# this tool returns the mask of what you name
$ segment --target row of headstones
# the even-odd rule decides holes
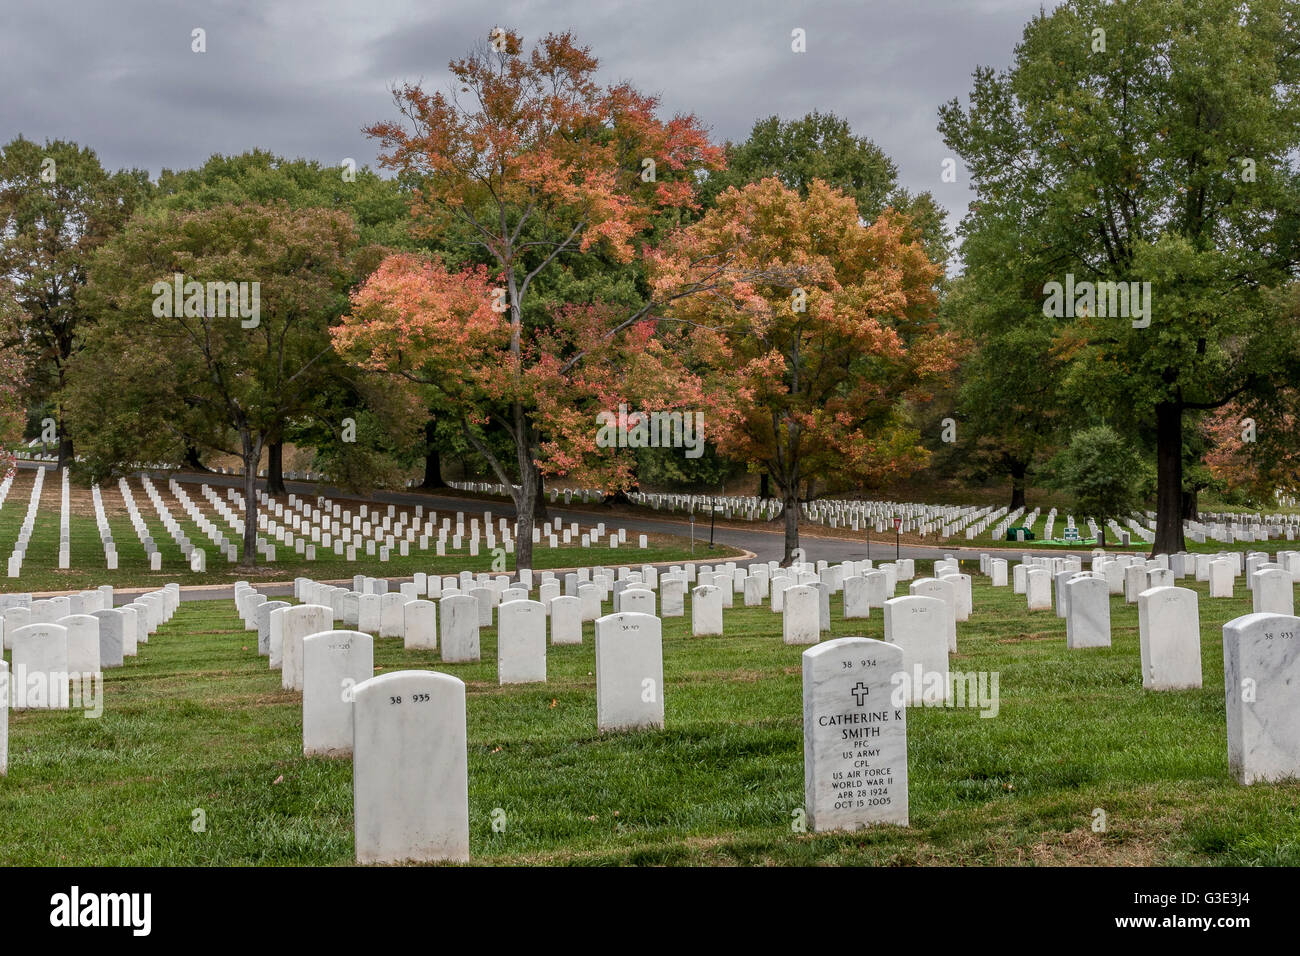
[[[70,491],[70,471],[65,468],[60,470],[61,476],[60,518],[58,551],[57,560],[59,569],[66,570],[70,568],[70,518],[71,514]]]
[[[380,522],[363,521],[367,514],[367,506],[363,504],[357,517],[343,511],[343,525],[352,516],[354,531],[360,531],[361,537],[354,540],[351,531],[340,527],[338,520],[331,522],[329,532],[310,523],[317,521],[332,507],[334,519],[340,518],[340,506],[324,496],[318,497],[316,509],[293,495],[289,495],[289,510],[299,512],[289,520],[296,531],[306,519],[312,540],[327,548],[333,545],[336,554],[355,561],[357,547],[364,541],[365,554],[387,562],[395,547],[402,557],[408,556],[412,546],[428,551],[437,518],[436,511],[423,521],[423,533],[416,536],[424,508],[417,505],[414,512],[416,520],[409,528],[404,523],[411,517],[404,512],[388,534],[396,507],[389,504],[387,516]],[[455,552],[467,546],[470,557],[478,556],[481,541],[489,550],[497,547],[492,513],[486,510],[483,514],[483,538],[479,534],[478,518],[471,518],[466,544],[465,514],[458,511],[453,533],[450,518],[444,518],[433,543],[438,556],[445,555],[449,546]],[[582,547],[589,547],[608,536],[608,547],[616,548],[627,543],[627,530],[607,531],[602,521],[585,534],[575,522],[565,531],[558,520],[533,529],[533,542],[555,547],[580,541]],[[515,553],[514,524],[501,517],[498,522],[502,545],[507,554]],[[286,506],[259,492],[268,511],[284,517]],[[314,547],[298,544],[297,551],[314,561]],[[639,535],[638,544],[641,549],[648,548],[648,535]],[[279,540],[284,540],[283,531],[268,524]],[[342,544],[330,539],[342,533]]]
[[[373,678],[373,646],[368,634],[329,632],[305,637],[304,752],[338,754],[351,749],[354,776],[356,859],[364,863],[469,859],[467,746],[464,683],[448,674],[408,670]],[[887,601],[886,641],[851,636],[825,642],[803,653],[805,809],[809,826],[819,831],[910,823],[906,715],[917,691],[898,693],[914,670],[947,667],[946,652],[933,627],[916,634],[896,622],[943,613],[936,598],[910,597]],[[1300,777],[1300,702],[1293,688],[1300,684],[1300,618],[1253,613],[1224,625],[1225,687],[1230,771],[1241,784]],[[600,717],[613,714],[616,691],[627,722],[601,726],[602,730],[663,727],[662,644],[657,619],[630,612],[600,619],[597,629],[597,706]]]
[[[232,537],[227,537],[226,533],[214,522],[210,520],[200,507],[191,498],[179,482],[172,478],[168,482],[169,489],[189,518],[208,538],[218,552],[225,555],[228,562],[232,563],[239,558],[243,529],[242,522],[234,521],[218,508],[218,511],[231,527]],[[206,553],[202,548],[194,547],[187,556],[189,558],[191,570],[197,573],[206,572]],[[202,489],[208,488],[203,484]]]
[[[0,642],[5,650],[14,650],[16,633],[26,627],[56,624],[66,626],[70,620],[83,629],[78,636],[82,642],[83,653],[72,656],[73,671],[80,673],[99,671],[99,667],[86,666],[86,661],[101,661],[103,667],[121,667],[123,656],[135,656],[137,645],[148,641],[148,637],[172,616],[179,604],[179,584],[169,584],[165,588],[139,595],[126,604],[113,608],[114,592],[111,585],[66,596],[33,600],[30,595],[4,595],[4,603],[0,605]],[[96,629],[88,619],[97,619],[102,622]]]
[[[236,583],[236,605],[248,629],[258,630],[260,650],[264,633],[271,668],[280,668],[282,686],[303,692],[303,754],[354,757],[356,857],[359,862],[468,858],[467,786],[464,683],[449,675],[425,671],[405,671],[374,678],[373,637],[357,630],[333,630],[333,609],[325,605],[266,601],[245,582]],[[657,617],[631,611],[599,618],[596,623],[598,725],[604,730],[662,726],[662,635]],[[500,657],[503,683],[511,682],[511,666],[518,681],[545,680],[545,611],[539,601],[511,600],[501,605]],[[475,606],[471,620],[477,628],[477,599],[454,593],[447,599],[465,598]],[[300,578],[296,591],[324,587]],[[541,674],[527,672],[540,658]]]
[[[320,481],[329,481],[329,476],[324,473],[308,471],[300,472],[291,470],[283,472],[283,477],[287,480]],[[214,469],[217,474],[233,476],[242,476],[244,473],[242,468],[220,466]],[[267,478],[267,473],[264,469],[258,471],[258,478]]]
[[[934,506],[889,502],[828,500],[801,504],[801,516],[807,520],[855,530],[873,526],[878,533],[892,528],[895,516],[901,520],[901,531],[932,531],[944,525],[961,528],[995,510],[987,506]],[[634,491],[628,497],[635,503],[645,505],[655,510],[681,511],[690,514],[715,512],[726,518],[740,517],[750,520],[768,519],[780,514],[783,506],[780,500],[750,496],[668,494]],[[562,499],[566,505],[577,499],[583,502],[602,500],[603,493],[592,489],[553,487],[549,491],[552,503]],[[452,483],[457,489],[494,494],[506,494],[505,486],[479,482]]]
[[[990,507],[964,506],[936,506],[887,502],[826,500],[801,506],[802,516],[812,521],[832,522],[855,530],[873,525],[877,532],[887,530],[896,516],[901,519],[900,531],[928,533],[938,530],[945,538],[966,528],[969,537],[974,537],[967,526],[986,518],[998,519]],[[715,509],[727,518],[741,516],[751,520],[772,518],[781,512],[782,504],[776,499],[747,496],[707,496],[630,492],[631,501],[659,510],[695,512]],[[1184,521],[1185,534],[1202,544],[1208,536],[1228,544],[1236,540],[1259,540],[1282,536],[1294,540],[1296,516],[1256,515],[1203,515],[1223,520],[1206,525],[1195,521]],[[1145,528],[1131,517],[1126,519],[1131,530],[1122,530],[1113,519],[1108,522],[1121,544],[1127,546],[1133,533],[1150,542],[1153,538],[1155,514],[1147,512]],[[551,487],[549,496],[554,503],[562,497],[565,505],[578,498],[584,503],[602,499],[603,493],[593,489]],[[462,490],[504,495],[509,493],[503,485],[480,482],[453,482],[452,486]],[[1057,513],[1054,508],[1049,512],[1043,537],[1051,540]],[[1001,539],[1006,527],[993,532],[994,539]],[[1096,536],[1096,524],[1089,518],[1090,531]],[[1069,518],[1067,527],[1074,528],[1074,519]]]
[[[101,488],[98,484],[93,484],[91,490],[96,524],[100,537],[106,564],[108,570],[116,570],[118,561],[111,526],[104,506]]]
[[[36,469],[28,510],[20,526],[19,533],[12,553],[8,560],[7,572],[9,578],[20,578],[22,565],[34,526],[38,511],[46,471],[44,467]]]
[[[178,547],[185,558],[189,560],[194,547],[178,522],[172,514],[166,503],[148,475],[141,475],[141,483],[147,495],[154,507],[159,519]]]
[[[907,652],[887,638],[885,642],[861,638],[840,638],[804,652],[805,809],[809,826],[815,830],[854,829],[878,823],[909,825],[906,706],[897,693],[910,671]],[[1242,784],[1300,778],[1300,631],[1300,618],[1284,614],[1253,613],[1229,621],[1223,628],[1226,721],[1230,773]],[[1194,590],[1165,585],[1144,591],[1138,601],[1143,613],[1143,686],[1153,687],[1153,676],[1161,689],[1200,685],[1199,637]],[[1195,682],[1179,683],[1179,674],[1160,668],[1181,656],[1180,651],[1195,654]],[[1106,597],[1104,580],[1082,577],[1071,588],[1081,584]],[[1087,600],[1077,591],[1070,600]]]
[[[161,570],[161,555],[142,515],[136,503],[126,477],[121,477],[118,482],[118,488],[128,514],[128,517],[150,563],[150,569],[154,571]]]
[[[353,591],[300,578],[295,580],[294,597],[315,608],[313,620],[333,628],[335,621],[373,636],[402,638],[407,649],[438,650],[438,606],[417,596],[422,592],[437,597],[442,605],[442,659],[447,662],[471,662],[480,660],[480,627],[492,627],[496,614],[499,680],[502,684],[546,680],[546,623],[549,618],[552,645],[581,644],[583,622],[600,620],[612,588],[613,612],[655,615],[657,586],[666,616],[682,616],[687,571],[671,569],[660,578],[652,565],[639,572],[620,567],[617,581],[597,571],[594,584],[582,584],[576,571],[565,576],[565,588],[577,594],[561,595],[559,582],[544,571],[537,602],[529,599],[533,576],[527,571],[515,585],[504,574],[475,584],[472,572],[444,579],[419,574],[392,593],[386,580],[357,576]],[[696,576],[701,583],[692,590],[692,632],[694,636],[722,635],[724,601],[742,581],[748,605],[772,572],[773,609],[782,612],[785,643],[814,643],[830,628],[828,596],[832,586],[806,568],[788,576],[787,569],[752,564],[749,569],[701,567]],[[823,568],[821,574],[843,590],[845,618],[867,617],[871,606],[882,607],[895,590],[894,566],[872,572],[868,561]],[[281,666],[284,616],[297,617],[286,602],[272,602],[242,581],[236,585],[236,607],[248,630],[257,630],[259,651],[268,657],[272,668]],[[963,577],[964,606],[948,581],[937,585],[966,620],[969,613],[969,575]],[[943,632],[953,631],[955,614],[948,614]],[[914,573],[910,560],[901,569],[908,578]],[[926,587],[920,582],[912,589],[919,594]],[[818,586],[797,583],[811,578]]]
[[[356,859],[363,863],[469,859],[465,706],[465,687],[458,678],[434,672],[408,670],[374,678],[373,637],[359,631],[329,630],[300,634],[326,622],[330,609],[320,605],[281,606],[266,614],[266,604],[252,605],[256,617],[282,621],[284,686],[296,684],[299,665],[303,703],[303,751],[305,755],[352,756]],[[664,727],[662,625],[654,615],[625,611],[598,618],[595,630],[597,701],[597,723],[601,732]],[[544,655],[545,639],[540,602],[514,601],[502,606],[533,605],[529,614],[521,616],[515,643],[529,642]],[[503,642],[502,657],[510,653]]]
[[[114,609],[111,585],[67,597],[33,601],[30,595],[4,595],[0,608],[0,645],[10,652],[10,663],[0,659],[0,776],[8,773],[8,710],[69,709],[72,688],[83,689],[88,681],[97,681],[104,670],[124,666],[124,658],[137,656],[138,650],[179,608],[179,584],[170,584],[163,589],[136,597],[132,602]]]
[[[1294,540],[1296,532],[1294,516],[1257,516],[1217,516],[1223,520],[1185,521],[1185,533],[1196,542],[1203,543],[1208,539],[1224,543],[1264,541],[1279,538]],[[1202,515],[1203,518],[1216,516]]]
[[[801,516],[811,522],[857,531],[872,528],[877,532],[889,531],[897,518],[899,531],[926,534],[938,531],[945,537],[964,530],[970,539],[996,522],[1002,530],[1024,512],[1022,508],[1009,515],[1007,509],[988,506],[934,506],[868,501],[841,501],[825,499],[801,506]],[[749,496],[701,496],[652,493],[634,493],[629,496],[637,503],[647,505],[653,509],[683,510],[693,514],[697,510],[714,509],[727,518],[739,516],[751,520],[770,518],[781,512],[780,501]],[[1036,520],[1038,513],[1036,508],[1032,520]],[[994,531],[994,537],[1000,536],[1001,531]]]
[[[418,583],[436,582],[433,590],[442,605],[442,659],[451,663],[480,660],[479,627],[492,625],[495,611],[498,629],[499,665],[501,683],[545,680],[545,623],[550,618],[553,644],[576,644],[582,642],[582,622],[599,618],[602,587],[583,585],[589,592],[580,597],[558,595],[559,583],[543,578],[540,589],[547,602],[528,600],[528,586],[502,587],[498,581],[462,593],[458,586],[469,581],[457,578],[440,579],[432,577]],[[306,600],[320,629],[340,622],[381,637],[401,637],[408,649],[438,649],[438,604],[416,597],[416,581],[403,584],[400,591],[389,593],[387,580],[364,578],[354,582],[362,591],[350,591],[300,578],[295,581],[295,599]],[[291,642],[300,628],[288,622],[305,613],[282,602],[270,602],[243,581],[236,584],[236,605],[247,629],[258,631],[259,651],[269,657],[272,668],[283,666],[282,659],[294,660],[293,651],[284,650],[286,632]],[[653,612],[653,591],[628,589],[615,593],[621,608]],[[619,581],[618,585],[636,585],[639,572]],[[286,675],[286,686],[296,686],[296,680]],[[284,674],[297,673],[291,666]],[[594,608],[587,606],[595,596]]]
[[[1040,513],[1040,508],[1036,508],[1031,512],[1025,515],[1025,510],[1022,506],[1009,513],[993,527],[989,536],[995,540],[1002,540],[1009,528],[1013,526],[1031,531]],[[1023,535],[1017,536],[1023,541]]]
[[[1255,611],[1289,614],[1294,610],[1293,585],[1300,576],[1300,552],[1280,551],[1276,561],[1270,562],[1266,553],[1225,552],[1218,555],[1190,554],[1157,555],[1150,559],[1132,555],[1109,556],[1095,552],[1091,564],[1092,572],[1106,579],[1109,594],[1124,594],[1127,603],[1136,603],[1139,594],[1150,587],[1174,585],[1177,580],[1194,574],[1196,581],[1208,583],[1211,598],[1232,598],[1236,578],[1244,574]],[[1051,582],[1055,582],[1058,616],[1065,617],[1065,609],[1059,598],[1062,584],[1069,573],[1082,571],[1081,559],[1076,557],[1054,558],[1035,558],[1025,556],[1028,560],[1014,567],[1014,588],[1017,593],[1025,593],[1030,611],[1051,608]],[[1034,571],[1044,572],[1046,579],[1041,575],[1031,582],[1030,577]]]
[[[871,561],[832,566],[819,562],[820,573],[810,567],[783,569],[775,563],[738,568],[733,561],[715,568],[705,565],[671,566],[661,577],[656,567],[647,564],[639,572],[621,566],[616,573],[607,568],[586,568],[564,574],[564,595],[578,598],[581,621],[592,621],[602,613],[600,606],[614,594],[614,610],[622,610],[621,591],[643,585],[652,594],[630,598],[653,614],[655,591],[660,591],[663,617],[683,616],[685,587],[691,582],[714,589],[697,593],[694,611],[696,634],[721,633],[720,623],[710,626],[707,622],[721,619],[721,608],[734,606],[734,595],[743,594],[746,606],[756,606],[768,593],[770,579],[780,584],[772,593],[773,611],[783,611],[781,589],[790,584],[818,582],[818,574],[824,575],[832,588],[840,588],[844,577],[871,571]],[[310,590],[309,601],[334,606],[337,619],[385,637],[405,637],[401,606],[420,597],[443,598],[465,593],[479,600],[479,624],[491,627],[493,608],[500,603],[528,597],[533,585],[532,571],[522,571],[516,584],[509,575],[464,572],[458,577],[440,578],[417,572],[412,582],[400,584],[401,596],[388,597],[388,581],[356,575],[352,591],[299,579],[298,587]],[[910,579],[914,576],[913,561],[904,558],[897,571],[893,564],[881,565],[881,581],[868,580],[849,585],[847,616],[865,616],[871,603],[879,607],[882,592],[893,593],[896,578]],[[554,599],[561,597],[560,582],[551,571],[542,571],[538,597],[550,616]],[[566,610],[555,625],[558,632],[553,643],[574,643],[580,638],[570,631],[570,617]],[[418,641],[417,646],[433,646],[433,635]],[[378,604],[366,594],[379,595]]]
[[[270,511],[283,518],[286,514],[284,505],[259,492],[259,498],[266,509],[259,517],[259,527],[310,561],[315,561],[317,544],[350,561],[357,560],[359,546],[366,554],[387,563],[395,549],[401,557],[409,556],[413,545],[423,551],[429,549],[436,513],[424,522],[424,533],[417,536],[417,525],[405,527],[406,513],[388,534],[395,507],[389,506],[389,514],[380,528],[363,521],[367,506],[362,505],[360,515],[353,517],[355,529],[340,528],[338,520],[317,525],[323,514],[290,494],[290,527],[282,527],[266,513]],[[567,545],[581,537],[582,547],[589,547],[607,534],[602,521],[588,533],[581,533],[576,523],[562,533],[562,543],[548,523],[544,529],[534,529],[533,540],[538,544],[544,535],[549,546]],[[445,517],[434,544],[438,556],[445,556],[448,546],[457,551],[465,546],[464,514],[458,512],[454,535],[450,530],[450,519]],[[477,518],[473,519],[469,530],[468,551],[471,557],[478,556],[481,540],[489,550],[497,546],[490,512],[484,512],[485,536],[480,540]],[[514,553],[513,525],[500,518],[501,542],[507,554]],[[626,529],[609,533],[609,546],[614,549],[628,541]],[[259,551],[269,560],[274,560],[274,546],[259,538]],[[335,518],[339,517],[340,506],[323,497],[318,499],[318,505],[333,506]],[[638,544],[641,549],[648,548],[648,535],[639,535]],[[422,505],[415,508],[417,519],[423,515]],[[305,537],[296,539],[292,532],[301,530]],[[362,532],[353,538],[353,530]]]
[[[1093,571],[1082,571],[1078,559],[1037,559],[1052,562],[1052,568],[1016,565],[1014,588],[1026,594],[1030,610],[1051,609],[1054,584],[1057,615],[1066,620],[1066,648],[1111,647],[1110,618],[1110,596],[1123,593],[1126,603],[1138,604],[1141,665],[1144,688],[1155,690],[1199,688],[1202,683],[1198,592],[1173,583],[1192,564],[1180,555],[1160,555],[1150,561],[1127,555],[1111,560],[1099,554],[1093,558]],[[1292,573],[1279,566],[1262,566],[1253,573],[1253,613],[1290,617],[1294,612]],[[1226,595],[1221,587],[1219,596],[1231,596],[1231,572],[1234,562],[1226,558],[1210,561],[1212,587],[1215,575],[1227,576]],[[1058,562],[1066,566],[1055,571]]]
[[[356,795],[357,859],[361,862],[468,858],[467,796],[463,746],[446,748],[446,737],[463,741],[464,685],[450,676],[416,671],[385,675],[383,689],[373,681],[373,644],[369,635],[351,631],[324,631],[302,637],[304,665],[304,752],[339,753],[352,743]],[[877,822],[907,823],[905,707],[915,699],[883,703],[902,672],[947,670],[947,602],[920,595],[886,601],[886,643],[856,637],[827,642],[805,654],[805,749],[808,819],[816,829],[851,828]],[[659,620],[638,612],[619,612],[597,620],[598,722],[603,730],[662,726],[662,644]],[[1238,741],[1245,722],[1233,719],[1233,681],[1229,678],[1230,763],[1240,780],[1273,779],[1251,759],[1258,749]],[[412,759],[419,784],[408,789],[389,780],[394,766],[407,766]],[[1225,627],[1225,659],[1231,655],[1228,628],[1249,635],[1252,621],[1241,618]],[[316,615],[322,623],[331,609],[299,607],[271,613]],[[857,679],[844,693],[829,695],[825,688],[850,676]],[[601,666],[601,647],[625,649],[630,642],[636,655],[604,653],[608,669]],[[1300,773],[1293,734],[1288,774]],[[837,700],[829,710],[816,705],[819,690]],[[1293,622],[1274,615],[1253,615],[1271,626]],[[531,641],[544,649],[544,632],[534,627]],[[435,706],[448,690],[453,690],[451,707]],[[926,614],[943,624],[919,625]],[[424,717],[438,717],[420,733]],[[339,695],[339,687],[353,687],[352,695]],[[418,766],[422,754],[431,765]],[[1300,629],[1291,625],[1290,641]],[[436,704],[426,710],[414,704]],[[1150,614],[1166,613],[1148,606]]]
[[[1138,603],[1140,648],[1144,686],[1151,690],[1201,687],[1200,629],[1197,591],[1175,586],[1176,572],[1188,567],[1183,555],[1160,555],[1149,561],[1137,556],[1122,555],[1112,560],[1101,551],[1094,553],[1091,572],[1084,572],[1078,557],[1029,559],[1039,565],[1019,564],[1014,569],[1014,590],[1028,595],[1030,610],[1052,608],[1052,582],[1056,589],[1056,609],[1067,622],[1066,647],[1107,647],[1111,645],[1109,596],[1124,593],[1127,603]],[[991,575],[994,586],[1006,585],[1006,560],[981,555],[981,570]]]

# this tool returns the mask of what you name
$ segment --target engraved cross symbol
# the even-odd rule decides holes
[[[869,687],[860,680],[855,687],[850,691],[855,696],[856,705],[860,707],[864,705],[865,699],[869,692]]]

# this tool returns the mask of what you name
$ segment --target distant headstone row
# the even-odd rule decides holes
[[[40,499],[46,472],[45,468],[39,468],[36,472],[27,512],[20,526],[18,536],[12,553],[8,560],[8,578],[20,578],[22,566],[38,512]]]

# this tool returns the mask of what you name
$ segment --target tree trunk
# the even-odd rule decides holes
[[[760,499],[765,499],[770,497],[770,475],[766,472],[762,472],[760,478],[759,495]]]
[[[431,416],[425,427],[426,452],[424,477],[420,488],[427,489],[443,488],[447,487],[441,476],[441,468],[440,453],[435,443],[437,424],[437,419]]]
[[[799,549],[799,504],[795,492],[791,490],[786,492],[784,503],[785,533],[785,551],[781,565],[787,567],[791,565],[795,559],[795,554]]]
[[[540,474],[532,458],[530,441],[531,429],[522,406],[515,404],[513,412],[515,430],[517,463],[520,480],[519,490],[515,492],[513,484],[509,484],[516,509],[516,537],[515,546],[516,570],[532,569],[533,538],[532,536],[537,508],[537,499],[541,492]]]
[[[249,431],[243,430],[241,436],[243,465],[244,469],[245,521],[241,567],[252,568],[256,567],[257,513],[257,470],[261,455],[261,440],[254,440]]]
[[[74,461],[74,450],[72,438],[65,437],[60,425],[60,432],[58,458],[58,463],[57,467],[60,469],[71,467]]]
[[[187,443],[186,448],[184,464],[191,470],[206,473],[211,471],[202,463],[198,447]]]
[[[1185,549],[1182,521],[1182,479],[1183,459],[1182,436],[1182,405],[1176,402],[1163,402],[1156,405],[1157,433],[1157,505],[1156,532],[1152,547],[1154,553],[1172,554]]]
[[[1188,520],[1195,521],[1199,520],[1198,495],[1200,489],[1194,489],[1183,492],[1182,501],[1182,511],[1181,516],[1183,520]]]
[[[1106,526],[1103,520],[1103,522],[1099,524],[1098,537],[1098,546],[1104,549],[1106,546],[1105,534],[1106,536]]]
[[[535,524],[549,520],[550,516],[549,509],[549,503],[546,497],[543,475],[538,470],[535,475],[536,491],[534,498],[533,520]]]
[[[1026,469],[1022,466],[1016,466],[1011,469],[1012,488],[1010,508],[1013,511],[1018,508],[1026,507],[1025,484],[1025,475]]]
[[[268,443],[268,472],[267,476],[268,494],[275,496],[287,496],[287,490],[284,485],[283,472],[283,443],[279,441]]]

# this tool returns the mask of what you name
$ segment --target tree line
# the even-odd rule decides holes
[[[599,85],[594,54],[570,33],[547,35],[527,50],[520,35],[499,29],[451,66],[451,91],[397,87],[391,115],[369,126],[383,171],[284,159],[256,149],[179,172],[106,171],[88,147],[18,138],[0,152],[0,426],[11,441],[54,419],[61,461],[98,480],[156,460],[199,468],[216,453],[242,461],[249,507],[264,454],[272,493],[281,492],[284,445],[312,448],[319,468],[348,488],[391,483],[422,465],[426,487],[441,483],[439,456],[469,457],[514,493],[520,567],[531,564],[531,527],[546,514],[544,483],[558,480],[620,492],[644,483],[706,488],[747,469],[784,505],[788,560],[797,548],[799,503],[817,495],[875,493],[921,472],[1010,481],[1014,508],[1030,483],[1065,486],[1104,519],[1154,499],[1158,550],[1177,550],[1198,493],[1208,488],[1257,500],[1296,483],[1297,264],[1300,260],[1296,2],[1077,2],[1031,20],[1007,70],[977,69],[967,103],[942,104],[938,128],[975,194],[955,238],[932,194],[903,191],[893,161],[839,116],[760,119],[745,142],[716,144],[696,116],[662,117],[658,102],[626,83]],[[598,441],[600,415],[619,409],[703,415],[708,453],[694,460],[671,448],[611,448]],[[248,522],[243,556],[253,561],[255,521]]]

